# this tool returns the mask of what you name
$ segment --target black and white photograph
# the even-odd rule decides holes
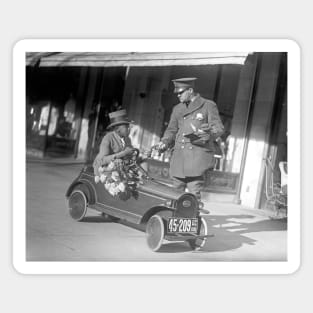
[[[259,313],[312,311],[311,283],[313,272],[312,182],[313,172],[312,118],[313,114],[313,71],[312,10],[309,1],[190,1],[180,0],[148,2],[143,0],[125,1],[12,1],[1,2],[1,128],[1,198],[2,202],[1,249],[1,311],[43,313],[69,312],[164,313],[168,312]]]
[[[183,40],[122,40],[115,42],[107,40],[94,40],[91,45],[83,40],[25,40],[16,44],[14,59],[14,109],[25,113],[14,121],[14,134],[23,138],[23,144],[14,145],[14,195],[14,262],[18,271],[26,273],[170,273],[286,273],[295,271],[299,264],[298,233],[299,212],[294,210],[299,200],[297,168],[297,147],[299,104],[297,85],[293,83],[299,67],[299,51],[293,41],[239,40],[218,42],[207,40],[187,41],[189,48],[184,50]],[[292,126],[287,122],[291,115],[296,118]]]

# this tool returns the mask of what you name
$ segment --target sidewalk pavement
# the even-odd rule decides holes
[[[254,208],[246,207],[242,205],[235,204],[228,201],[223,202],[213,201],[208,200],[207,192],[203,193],[202,200],[204,203],[204,209],[211,212],[213,206],[217,207],[219,212],[223,211],[223,208],[227,209],[226,211],[230,210],[234,212],[235,211],[242,211],[246,213],[253,214],[260,216],[276,219],[287,220],[287,212],[282,210],[279,213],[271,209],[258,209]],[[73,157],[46,157],[42,158],[30,156],[26,156],[26,162],[33,163],[39,163],[43,164],[71,166],[72,165],[82,165],[86,164],[86,161],[81,159],[77,159]]]
[[[216,202],[204,201],[204,209],[209,211],[211,215],[216,213],[224,215],[230,214],[235,215],[243,215],[247,214],[252,215],[257,218],[275,220],[287,223],[287,219],[286,212],[282,211],[277,213],[278,212],[268,209],[260,209],[248,207],[241,205],[232,203],[224,202]]]
[[[65,165],[82,164],[86,164],[86,161],[81,159],[77,159],[73,157],[61,157],[55,158],[57,157],[46,157],[42,158],[30,156],[27,156],[26,158],[26,162],[33,163],[42,163],[60,165]]]

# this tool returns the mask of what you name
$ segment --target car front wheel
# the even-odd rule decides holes
[[[161,216],[157,215],[153,215],[148,221],[146,228],[147,242],[148,245],[151,250],[156,252],[159,251],[162,245],[163,240],[164,236],[164,222]]]
[[[203,238],[199,238],[193,239],[188,240],[188,243],[192,250],[199,250],[204,247],[205,243],[206,243],[207,237]],[[208,226],[206,220],[202,217],[201,216],[200,223],[200,228],[199,235],[203,236],[207,236],[208,234]]]

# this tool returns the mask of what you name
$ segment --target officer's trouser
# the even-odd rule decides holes
[[[189,193],[190,192],[194,194],[200,201],[201,197],[200,191],[203,189],[204,181],[203,176],[198,176],[194,177],[187,177],[183,178],[177,177],[173,177],[173,183],[174,187],[183,192],[185,192],[187,187]]]

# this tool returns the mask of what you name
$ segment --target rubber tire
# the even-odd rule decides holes
[[[87,200],[86,196],[83,192],[83,191],[76,189],[71,194],[68,201],[69,211],[70,216],[75,220],[77,221],[81,221],[85,216],[87,212]]]
[[[196,251],[200,250],[205,245],[207,238],[201,239],[202,238],[198,238],[196,239],[191,239],[187,241],[191,249],[192,249]],[[208,235],[208,226],[206,221],[202,216],[200,220],[201,222],[199,235]]]
[[[164,223],[162,217],[156,214],[151,217],[148,221],[146,228],[146,232],[147,244],[151,250],[155,252],[159,251],[162,246],[164,235],[165,230],[164,227]]]

